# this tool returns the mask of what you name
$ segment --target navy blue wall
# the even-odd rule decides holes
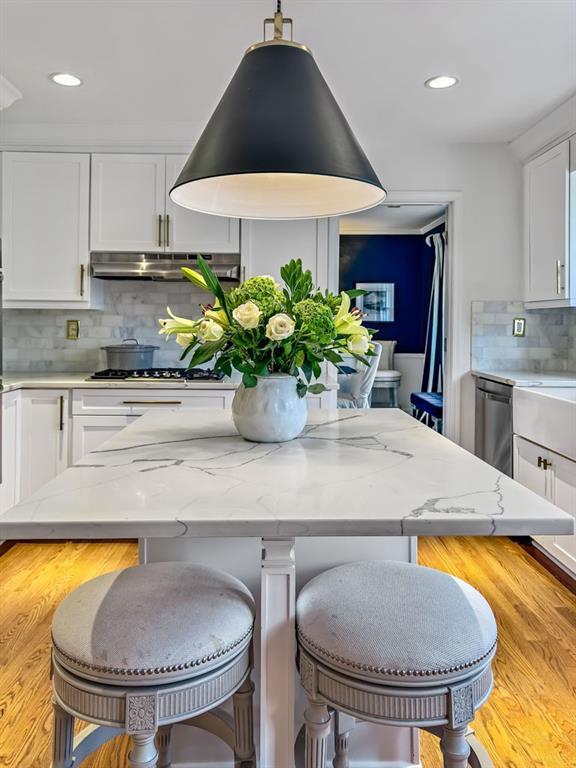
[[[434,249],[426,245],[424,235],[346,235],[340,237],[340,290],[354,289],[357,282],[389,282],[395,285],[395,298],[394,321],[386,323],[369,322],[369,327],[377,330],[374,339],[397,340],[396,353],[424,353],[426,336],[428,309],[434,264]]]

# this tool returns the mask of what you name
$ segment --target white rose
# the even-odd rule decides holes
[[[295,322],[288,314],[280,313],[271,317],[268,322],[266,328],[266,336],[270,339],[276,341],[280,341],[290,337],[294,332]]]
[[[232,313],[234,319],[243,329],[253,329],[257,327],[262,312],[255,303],[251,301],[247,301],[234,309]]]
[[[369,338],[364,335],[356,334],[348,337],[347,342],[347,346],[349,351],[353,354],[360,355],[364,355],[368,352],[369,346]]]
[[[218,324],[212,320],[208,319],[204,319],[199,323],[197,333],[199,339],[203,342],[214,342],[220,340],[224,333],[223,328]]]
[[[191,333],[176,333],[176,341],[178,345],[184,348],[188,347],[195,339],[195,335]]]

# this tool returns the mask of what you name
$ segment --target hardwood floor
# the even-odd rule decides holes
[[[496,689],[476,720],[476,732],[494,759],[495,768],[574,768],[576,764],[576,598],[515,544],[505,539],[420,539],[420,559],[423,564],[453,573],[479,588],[491,604],[499,621],[500,641],[496,664]],[[50,732],[49,650],[51,617],[57,603],[77,585],[101,573],[136,563],[136,545],[129,543],[44,543],[40,544],[18,544],[0,557],[0,765],[4,768],[48,768]],[[119,768],[126,763],[126,740],[117,739],[83,764],[85,768]],[[441,768],[436,742],[426,735],[422,741],[422,761],[425,768]]]

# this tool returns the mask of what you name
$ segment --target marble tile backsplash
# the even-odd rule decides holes
[[[521,370],[538,372],[555,371],[576,371],[576,308],[533,310],[526,310],[522,302],[488,301],[473,301],[472,306],[472,327],[471,364],[473,369],[496,370]],[[526,318],[525,337],[516,337],[512,335],[513,320],[516,316]]]
[[[6,309],[3,314],[4,371],[9,372],[89,372],[104,369],[106,365],[105,352],[99,348],[106,345],[119,343],[126,338],[135,337],[140,342],[158,345],[154,360],[156,367],[178,367],[181,350],[173,340],[167,342],[159,336],[157,318],[166,316],[167,304],[175,314],[190,317],[200,317],[200,303],[206,303],[210,297],[188,282],[174,283],[135,281],[104,281],[104,310],[52,310]],[[67,319],[77,319],[80,324],[80,338],[76,341],[66,340],[66,323]]]

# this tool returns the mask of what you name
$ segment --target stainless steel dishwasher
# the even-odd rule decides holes
[[[512,386],[487,379],[478,377],[476,381],[475,414],[475,452],[477,456],[507,475],[512,476],[513,437],[512,414]]]

